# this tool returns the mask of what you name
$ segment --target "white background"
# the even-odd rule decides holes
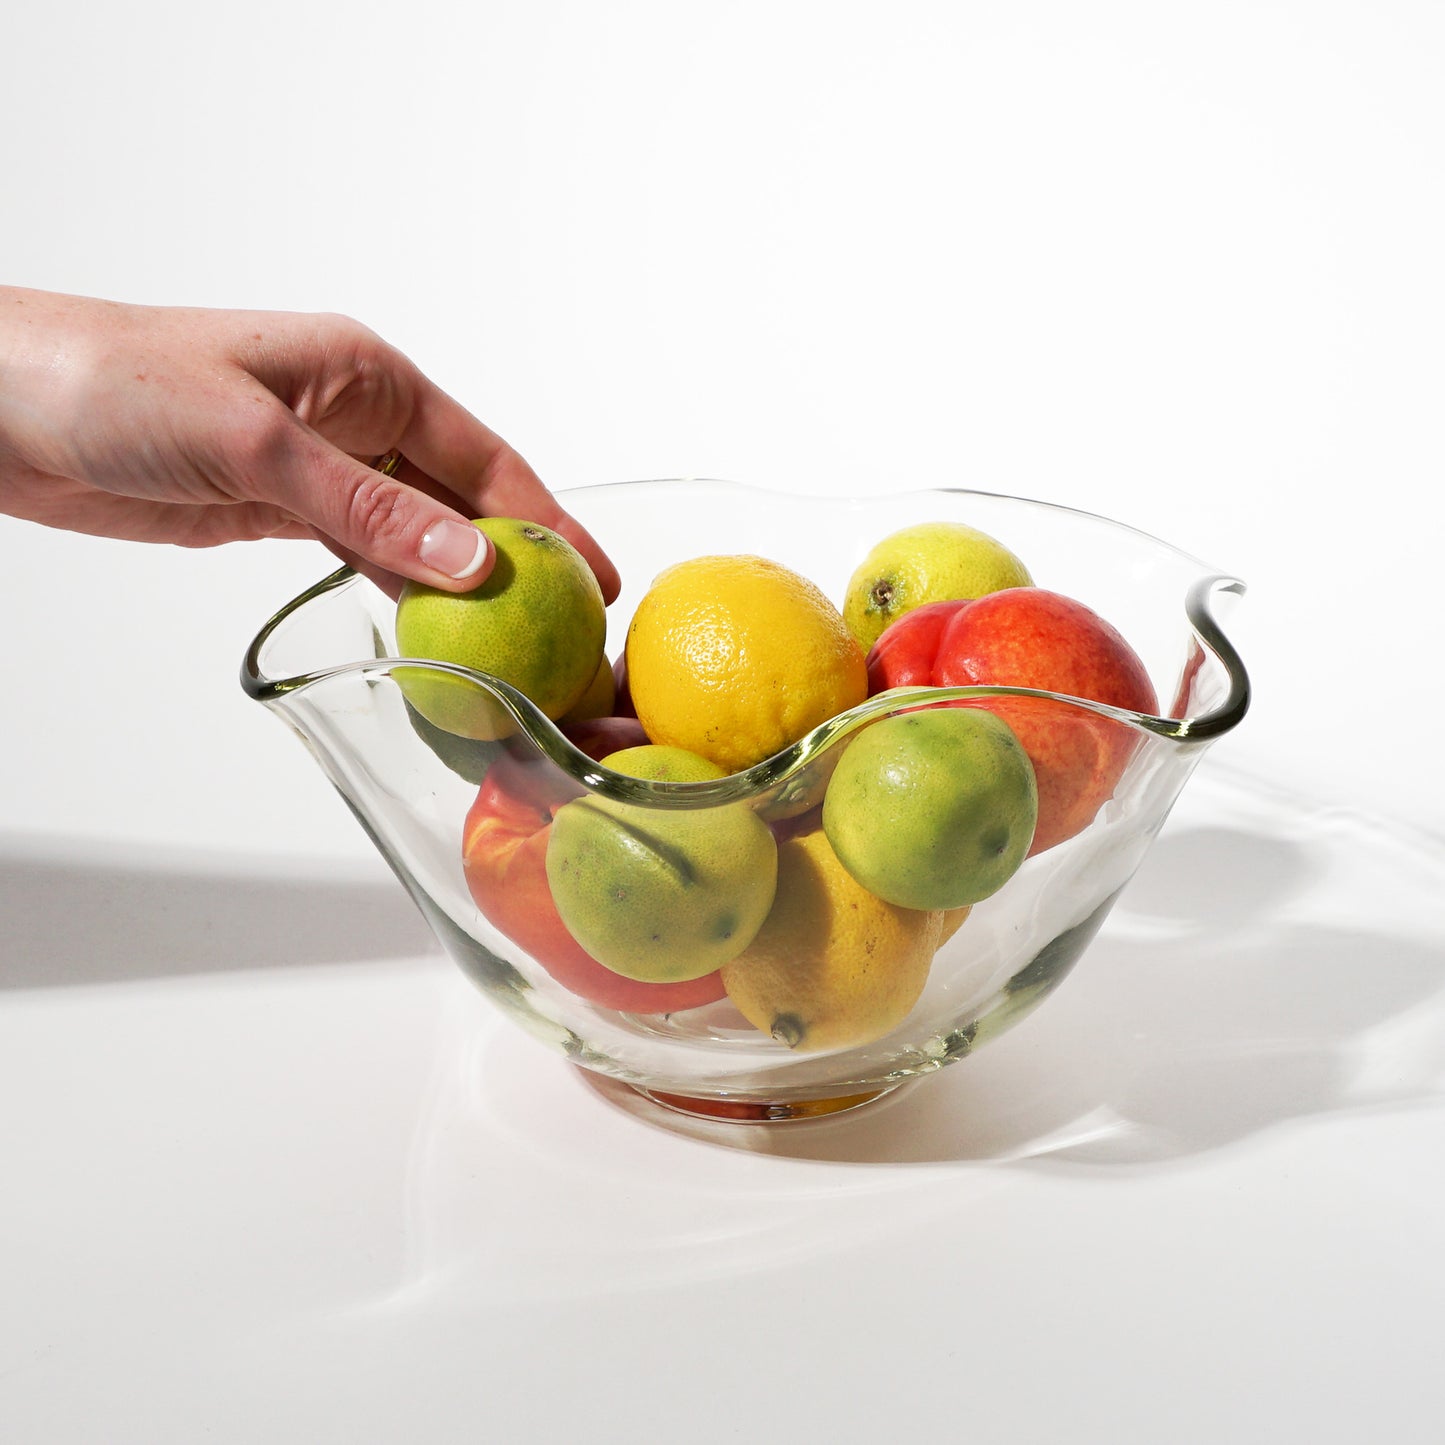
[[[825,493],[957,484],[1054,500],[1132,521],[1250,583],[1233,627],[1257,686],[1248,723],[1216,749],[1096,952],[1045,1011],[971,1062],[858,1119],[786,1133],[706,1136],[642,1116],[494,1020],[441,954],[301,747],[235,685],[240,654],[261,620],[330,565],[318,548],[280,542],[199,555],[58,534],[0,518],[5,677],[0,790],[0,1433],[9,1441],[905,1438],[956,1431],[995,1440],[1429,1439],[1443,1396],[1432,1346],[1445,1281],[1441,853],[1439,565],[1445,363],[1445,8],[1430,3],[724,3],[55,4],[11,11],[0,31],[0,280],[140,302],[348,311],[384,334],[524,452],[553,487],[692,473]]]

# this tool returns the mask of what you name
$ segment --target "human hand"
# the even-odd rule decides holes
[[[559,531],[587,557],[609,602],[620,590],[616,569],[583,527],[566,513],[524,460],[392,347],[354,320],[328,315],[143,307],[0,286],[0,512],[79,532],[196,547],[264,537],[313,538],[396,597],[405,578],[459,593],[477,586],[492,568],[492,546],[469,519],[483,515],[521,516]],[[402,458],[387,476],[372,463],[394,451]]]

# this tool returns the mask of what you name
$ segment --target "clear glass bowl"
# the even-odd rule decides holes
[[[595,762],[514,689],[481,673],[412,659],[405,666],[435,668],[498,701],[518,725],[506,744],[454,743],[417,724],[399,683],[391,600],[346,568],[322,580],[267,622],[246,652],[241,683],[300,736],[418,905],[443,946],[481,990],[527,1030],[578,1064],[625,1082],[665,1105],[705,1116],[754,1120],[806,1117],[849,1108],[964,1057],[1040,1004],[1074,966],[1140,862],[1205,748],[1240,722],[1248,705],[1248,677],[1219,620],[1243,590],[1241,583],[1133,528],[1067,508],[972,491],[945,489],[863,498],[792,495],[715,481],[677,479],[567,490],[560,500],[599,540],[622,571],[623,593],[609,610],[608,656],[620,655],[630,617],[654,576],[667,565],[701,553],[766,555],[811,579],[840,606],[851,574],[877,540],[910,523],[956,519],[993,535],[1026,561],[1037,584],[1085,603],[1117,628],[1145,662],[1165,715],[1136,714],[1076,699],[995,688],[918,689],[878,696],[828,721],[776,756],[721,781],[660,784],[624,777]],[[857,730],[886,715],[927,703],[1024,695],[1048,698],[1085,728],[1107,719],[1136,738],[1126,771],[1092,825],[1032,858],[938,950],[920,1000],[900,1025],[870,1044],[802,1054],[748,1024],[725,997],[668,1012],[638,1012],[599,1004],[573,991],[479,911],[463,865],[463,832],[484,769],[500,754],[557,797],[588,793],[652,809],[713,809],[744,802],[784,833],[818,800],[837,757]]]

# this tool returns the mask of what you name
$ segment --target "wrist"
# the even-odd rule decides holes
[[[25,339],[30,322],[28,308],[32,293],[11,286],[0,286],[0,463],[14,456],[17,450],[12,434],[17,430],[16,414],[25,404],[23,398],[26,391],[24,372],[28,369],[24,356],[26,350]]]
[[[0,454],[46,471],[65,471],[60,456],[77,420],[75,385],[93,366],[93,358],[87,357],[87,338],[93,328],[86,315],[90,307],[108,304],[12,286],[0,286]]]

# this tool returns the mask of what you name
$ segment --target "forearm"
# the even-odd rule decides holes
[[[340,316],[139,306],[0,286],[0,510],[55,526],[125,538],[200,546],[261,537],[315,537],[392,592],[407,578],[452,590],[468,590],[484,579],[492,560],[469,519],[480,514],[522,516],[554,527],[581,548],[610,599],[619,589],[616,571],[592,538],[565,513],[525,460],[393,347],[358,322]],[[404,459],[395,475],[380,476],[370,462],[395,449]]]

